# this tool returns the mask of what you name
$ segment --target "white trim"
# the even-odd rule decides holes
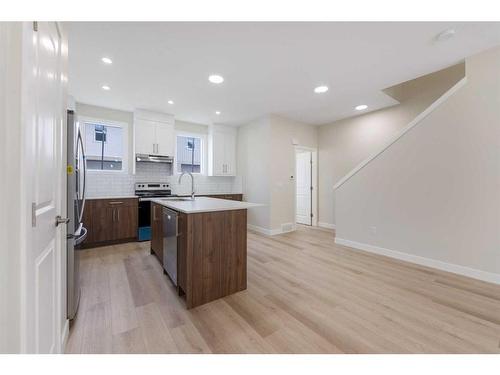
[[[67,318],[62,329],[61,342],[61,353],[64,353],[65,351],[66,344],[69,337],[69,321]]]
[[[464,77],[459,81],[428,107],[422,112],[403,129],[397,134],[377,152],[373,154],[359,164],[339,181],[334,185],[333,189],[336,190],[373,160],[383,153],[386,150],[394,143],[422,121],[424,119],[432,112],[454,94],[463,86],[467,83],[467,77]]]
[[[324,228],[330,229],[334,229],[336,228],[335,224],[333,224],[325,222],[318,222],[318,226]]]
[[[341,245],[393,258],[444,271],[453,273],[491,283],[498,284],[500,285],[500,274],[493,273],[455,264],[445,262],[438,260],[405,253],[376,246],[357,242],[335,237],[335,243]]]
[[[247,224],[247,229],[252,230],[261,234],[263,234],[267,236],[272,236],[280,234],[292,232],[296,230],[295,226],[294,229],[289,231],[283,231],[280,229],[268,229],[250,224]]]

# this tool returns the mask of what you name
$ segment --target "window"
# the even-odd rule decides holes
[[[178,135],[176,138],[176,148],[177,152],[176,159],[176,168],[178,173],[186,172],[197,173],[201,173],[202,169],[202,138],[200,137],[184,135]]]
[[[94,138],[95,142],[106,142],[106,127],[103,125],[95,125],[94,131],[95,135]]]
[[[126,136],[124,129],[121,125],[97,121],[83,121],[84,126],[83,130],[84,134],[86,160],[87,170],[124,171],[123,161],[126,150],[124,137]]]

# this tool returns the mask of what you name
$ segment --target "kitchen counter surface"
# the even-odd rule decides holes
[[[116,196],[95,196],[86,197],[86,199],[90,200],[109,199],[132,199],[139,198],[138,196],[134,195],[120,195]]]
[[[190,200],[178,200],[166,198],[162,198],[152,199],[153,202],[174,210],[189,214],[192,213],[197,213],[221,211],[236,210],[246,209],[263,206],[260,204],[215,198],[203,197],[196,197],[194,201]]]

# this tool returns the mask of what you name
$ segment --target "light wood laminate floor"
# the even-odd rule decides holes
[[[322,229],[300,227],[296,232],[270,237],[248,232],[248,290],[187,311],[156,259],[149,251],[149,243],[130,243],[82,251],[81,271],[82,283],[82,296],[78,315],[72,326],[66,349],[67,353],[500,353],[500,286],[495,285],[351,249],[334,243],[334,232]]]

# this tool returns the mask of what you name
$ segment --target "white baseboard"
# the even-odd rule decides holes
[[[285,231],[280,230],[282,229],[268,229],[250,224],[247,224],[247,228],[254,231],[268,236],[272,236],[293,231],[297,229],[295,227],[291,230]]]
[[[449,263],[433,259],[387,249],[380,247],[339,238],[335,238],[335,243],[357,249],[393,258],[444,271],[453,273],[491,283],[500,284],[500,274],[492,273],[459,265]]]
[[[336,228],[335,224],[333,224],[325,222],[318,222],[318,226],[324,228],[330,229],[334,229]]]
[[[63,353],[65,352],[65,348],[68,340],[69,334],[69,321],[67,318],[63,327],[61,341],[61,352]]]

